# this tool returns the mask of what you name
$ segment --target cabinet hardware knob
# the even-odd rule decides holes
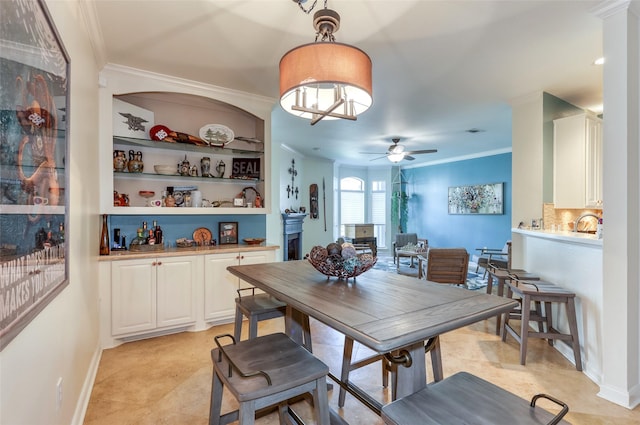
[[[162,265],[162,262],[157,262],[157,265],[160,266]]]

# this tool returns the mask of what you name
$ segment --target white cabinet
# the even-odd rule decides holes
[[[226,270],[228,266],[265,263],[274,261],[275,255],[273,250],[267,251],[256,251],[206,255],[204,277],[205,281],[204,286],[205,313],[204,315],[205,321],[215,322],[226,321],[235,314],[235,299],[237,296],[237,289],[250,286],[243,282],[238,278],[232,275]]]
[[[569,208],[573,209],[592,208],[602,208],[602,120],[591,113],[584,113],[554,120],[554,203],[556,208]]]
[[[111,266],[111,327],[112,335],[132,334],[187,325],[196,322],[196,300],[197,256],[182,256],[180,257],[167,257],[152,259],[138,259],[114,261]]]

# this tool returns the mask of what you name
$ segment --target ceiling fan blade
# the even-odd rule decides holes
[[[420,150],[410,151],[404,152],[407,154],[415,155],[419,154],[436,153],[437,151],[437,149],[429,149],[425,150]]]
[[[389,153],[387,152],[359,152],[359,154],[377,155],[386,155]]]
[[[409,155],[405,155],[403,159],[411,161],[415,160],[415,158],[414,157]]]
[[[388,155],[383,155],[385,156],[381,156],[376,158],[371,159],[370,161],[378,160],[379,159],[386,158],[387,156]]]

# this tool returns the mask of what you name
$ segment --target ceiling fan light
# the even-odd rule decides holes
[[[397,163],[403,160],[405,155],[405,154],[401,152],[399,153],[392,153],[388,155],[387,156],[388,160],[393,163]]]

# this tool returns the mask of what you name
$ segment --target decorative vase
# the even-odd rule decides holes
[[[130,149],[129,153],[129,157],[128,168],[129,172],[134,173],[142,173],[144,165],[142,159],[142,152],[140,151],[134,153],[134,151]]]
[[[208,157],[204,157],[200,159],[201,171],[201,176],[204,177],[210,177],[210,158]]]
[[[125,155],[125,151],[121,150],[115,150],[113,154],[114,157],[113,162],[114,171],[119,172],[124,172],[127,168],[127,160]]]
[[[100,241],[100,246],[99,251],[100,255],[109,255],[110,251],[109,246],[109,239],[107,214],[103,214],[102,229]]]

